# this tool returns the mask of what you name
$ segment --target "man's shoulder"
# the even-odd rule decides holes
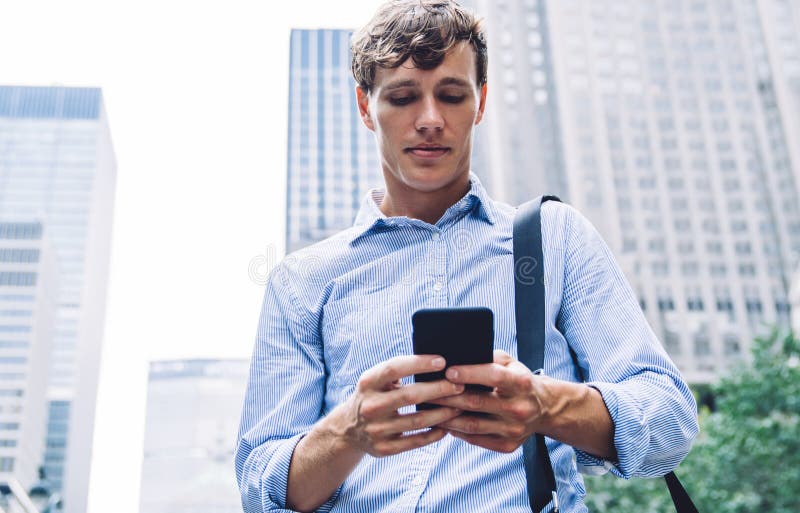
[[[553,200],[549,200],[542,203],[540,211],[540,215],[543,233],[553,235],[559,232],[566,234],[566,231],[575,220],[583,217],[577,209],[565,202]],[[503,213],[509,216],[513,217],[520,208],[497,202],[496,204]]]
[[[351,242],[365,227],[356,225],[340,231],[324,239],[289,253],[280,264],[283,272],[299,286],[303,284],[314,284],[325,283],[340,272],[342,267],[352,259],[352,253]]]

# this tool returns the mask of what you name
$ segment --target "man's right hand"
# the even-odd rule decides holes
[[[448,406],[405,414],[397,413],[402,407],[460,394],[464,389],[463,385],[452,383],[446,380],[401,385],[401,379],[414,374],[438,371],[445,367],[445,359],[435,355],[409,355],[395,357],[379,364],[364,372],[360,378],[352,396],[331,413],[332,428],[341,436],[341,440],[351,447],[376,457],[392,455],[436,442],[446,435],[446,431],[435,426],[459,415],[462,411]]]
[[[401,385],[401,379],[414,374],[438,371],[445,367],[445,359],[435,355],[412,355],[394,357],[371,368],[363,373],[351,397],[320,420],[295,448],[290,465],[287,490],[287,507],[299,511],[314,511],[327,500],[346,478],[366,453],[378,457],[391,455],[424,446],[439,440],[446,435],[446,431],[435,426],[458,416],[462,411],[448,406],[401,415],[397,410],[403,407],[461,394],[465,386],[444,380]]]

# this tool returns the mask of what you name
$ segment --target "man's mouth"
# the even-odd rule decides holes
[[[422,145],[409,148],[406,151],[411,154],[418,157],[425,158],[435,158],[440,157],[449,152],[449,147],[430,145]]]

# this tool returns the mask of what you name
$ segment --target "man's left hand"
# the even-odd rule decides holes
[[[466,413],[442,423],[438,426],[445,429],[453,436],[475,445],[500,452],[510,453],[517,449],[533,433],[542,431],[549,419],[551,400],[550,393],[545,385],[546,377],[535,375],[526,366],[503,351],[494,350],[494,363],[452,367],[447,370],[446,376],[449,381],[459,384],[480,384],[493,388],[492,392],[468,392],[434,401],[436,404],[457,408],[474,414]]]

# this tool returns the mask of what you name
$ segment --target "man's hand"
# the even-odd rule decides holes
[[[547,414],[545,401],[543,397],[546,393],[542,386],[539,376],[535,376],[528,368],[503,351],[495,350],[494,363],[451,367],[446,374],[448,380],[458,384],[482,384],[493,388],[493,392],[466,392],[462,395],[431,401],[436,404],[455,408],[470,412],[482,413],[483,415],[466,414],[442,423],[439,427],[446,429],[451,435],[478,446],[501,452],[513,452],[532,434],[540,428],[543,415]]]
[[[503,351],[495,350],[493,363],[451,367],[446,374],[448,380],[458,384],[480,384],[494,388],[492,392],[471,392],[432,401],[437,404],[483,414],[477,415],[466,413],[439,425],[453,436],[474,445],[505,453],[514,452],[531,434],[540,433],[602,458],[613,459],[617,456],[613,441],[613,423],[599,391],[587,385],[556,380],[545,376],[534,375],[532,371]]]
[[[374,456],[387,456],[423,446],[439,440],[447,434],[445,430],[434,426],[452,419],[462,412],[451,406],[400,415],[397,410],[402,407],[452,396],[463,392],[465,386],[446,380],[400,385],[400,379],[414,374],[438,371],[444,368],[445,362],[443,358],[433,355],[396,356],[371,368],[362,375],[351,397],[338,408],[335,428],[345,442],[352,447]],[[408,433],[425,428],[433,428],[422,432]]]
[[[410,405],[433,401],[462,393],[465,387],[447,380],[401,385],[399,380],[412,374],[440,371],[445,367],[445,359],[434,355],[396,356],[364,372],[350,398],[320,420],[295,448],[290,465],[287,492],[287,507],[299,511],[313,511],[323,504],[350,473],[365,454],[382,457],[410,450],[438,441],[447,434],[446,430],[436,426],[454,418],[462,412],[458,408],[446,407],[400,415],[397,409]]]

